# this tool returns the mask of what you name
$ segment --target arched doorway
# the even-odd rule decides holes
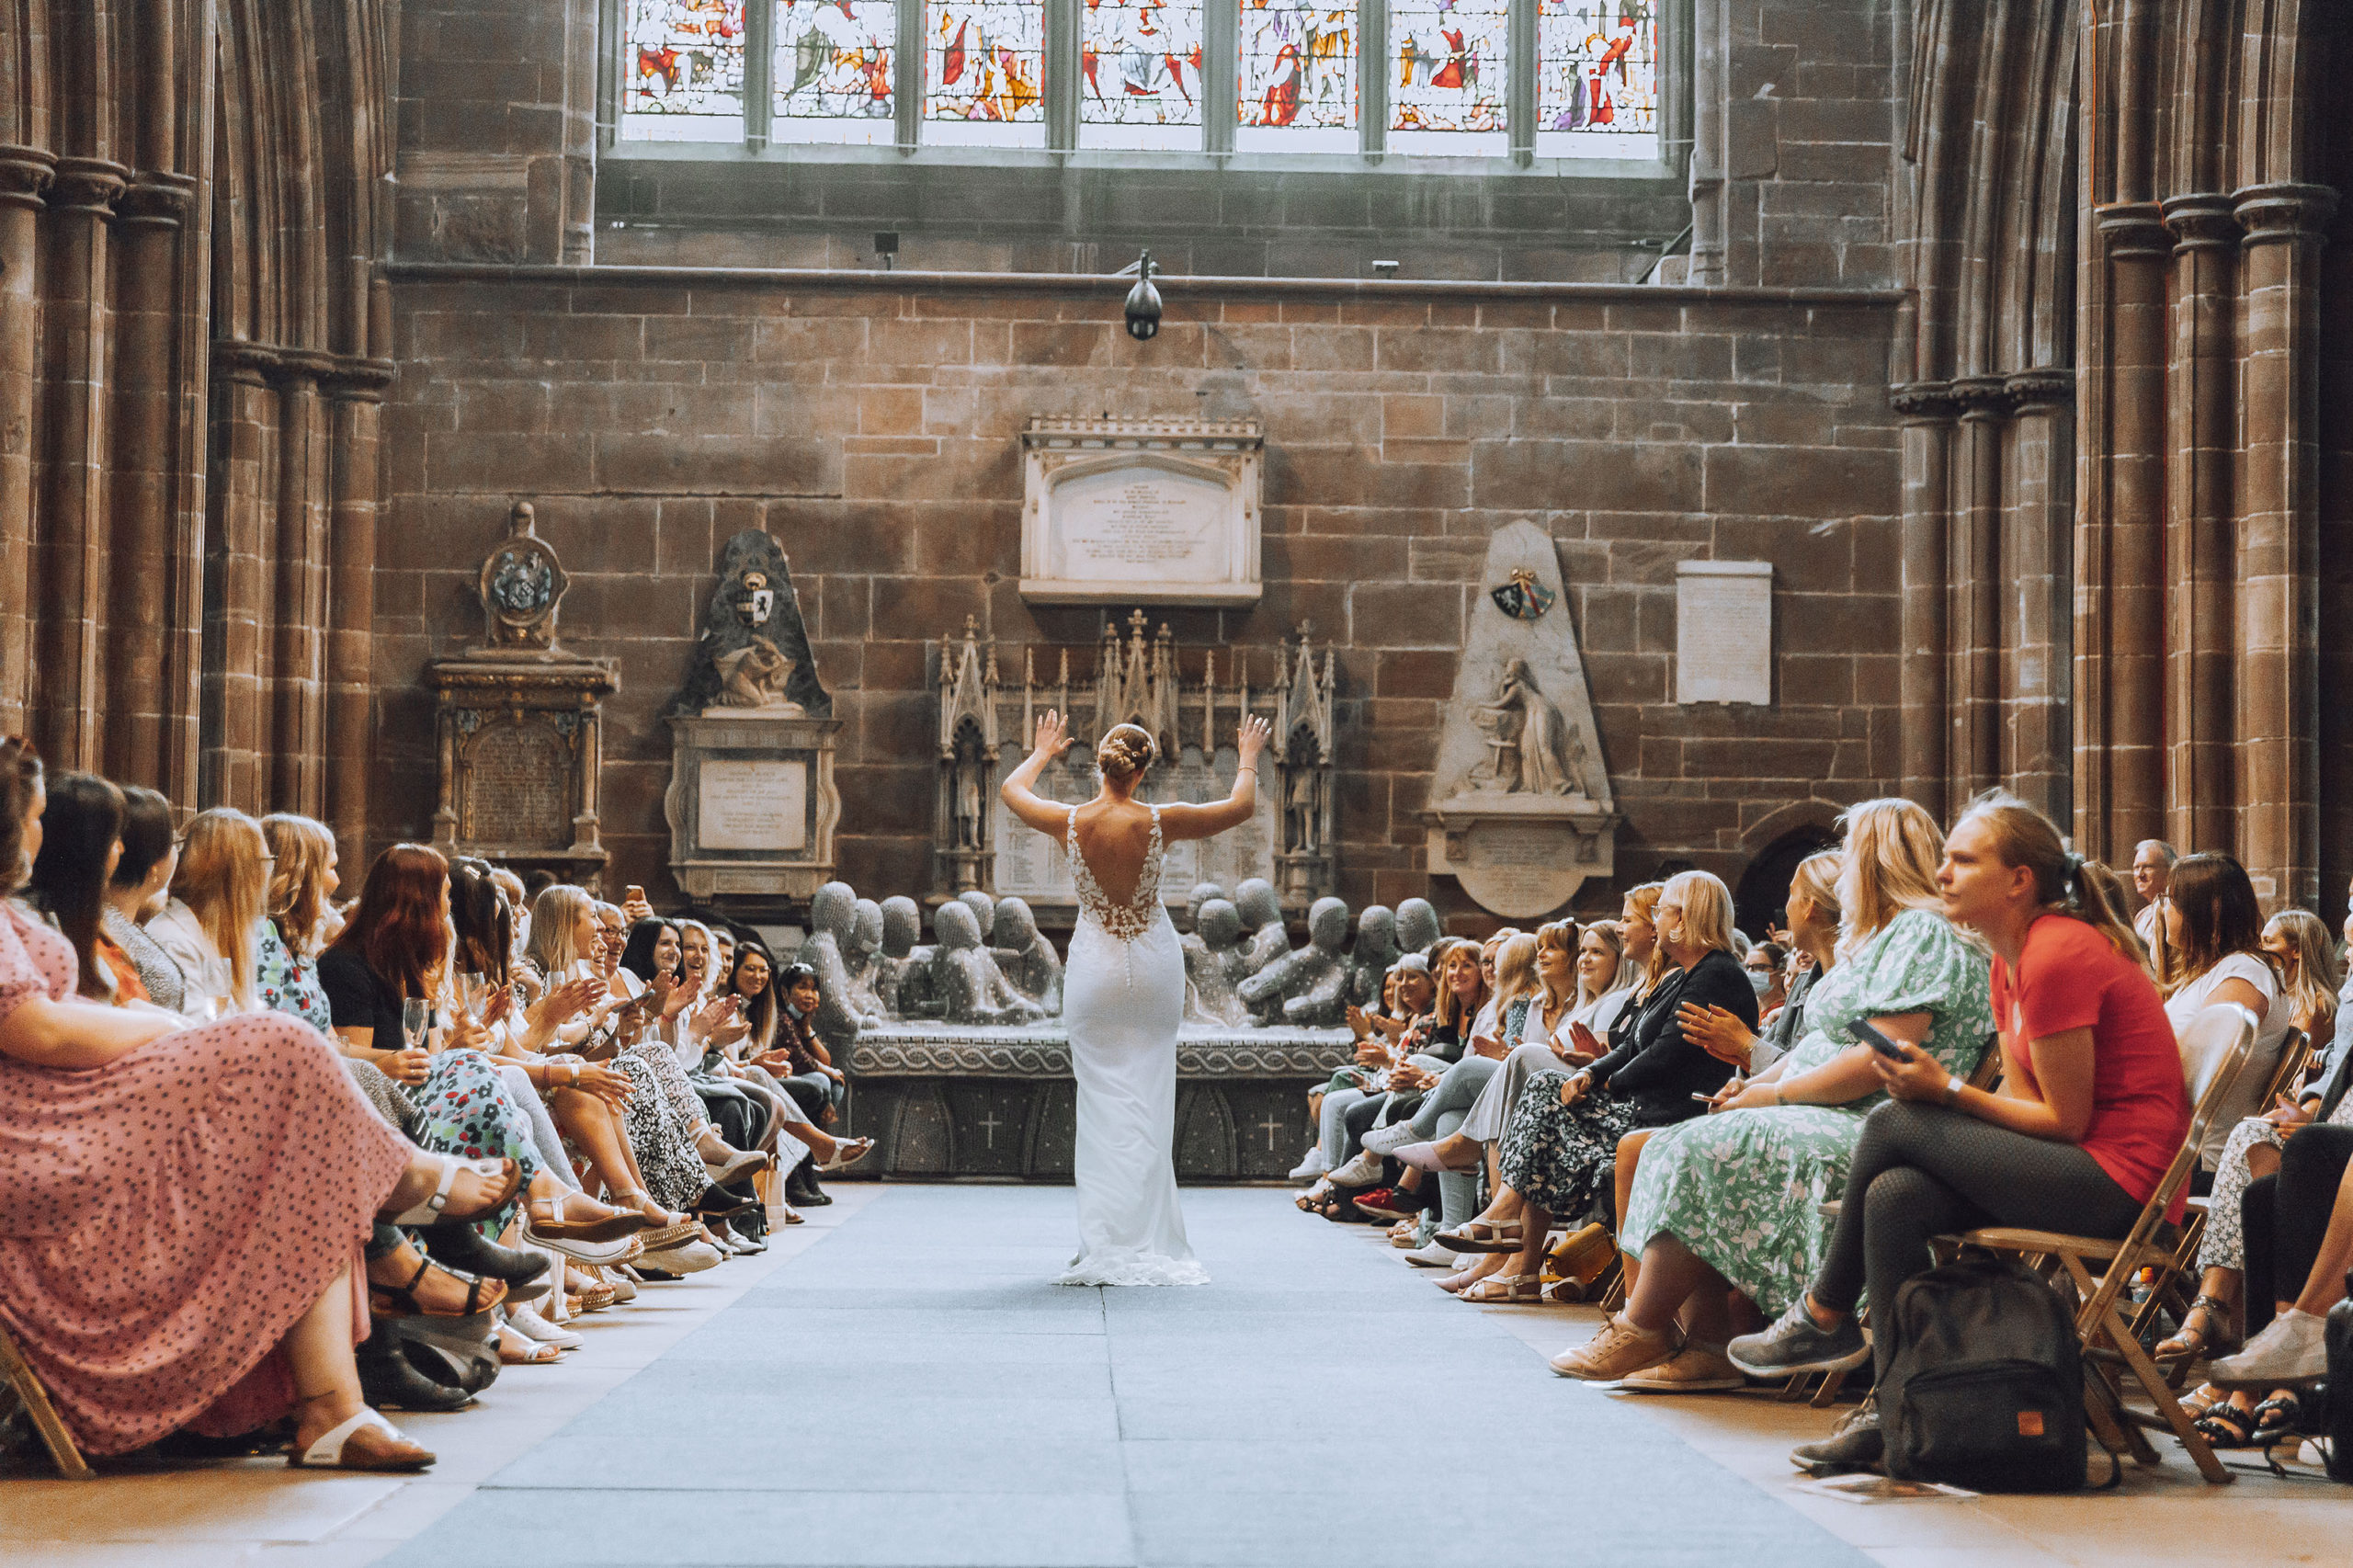
[[[1794,828],[1771,843],[1752,860],[1741,877],[1734,896],[1735,925],[1753,938],[1761,939],[1768,925],[1779,926],[1796,867],[1808,856],[1836,846],[1838,840],[1828,829],[1815,824]]]

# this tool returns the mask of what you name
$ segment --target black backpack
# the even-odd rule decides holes
[[[1916,1275],[1897,1290],[1891,1309],[1875,1316],[1874,1332],[1891,1337],[1888,1369],[1878,1391],[1888,1476],[1993,1492],[2074,1491],[2086,1485],[2085,1386],[2079,1343],[2067,1304],[2056,1291],[2021,1267],[2000,1258],[1969,1257]]]

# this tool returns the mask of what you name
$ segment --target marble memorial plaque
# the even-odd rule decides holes
[[[1479,824],[1468,835],[1464,852],[1451,862],[1456,878],[1483,908],[1506,916],[1527,917],[1546,914],[1563,905],[1576,891],[1586,876],[1576,833],[1564,823],[1540,821],[1518,823],[1489,819]]]
[[[1676,699],[1678,704],[1731,703],[1770,705],[1772,699],[1772,566],[1767,562],[1685,562],[1677,565],[1677,642],[1676,665]]]
[[[807,764],[798,760],[708,758],[700,764],[699,778],[699,845],[704,850],[799,850],[807,841]]]
[[[1262,434],[1256,423],[1186,420],[1038,420],[1024,432],[1025,489],[1020,589],[1026,599],[1044,604],[1249,605],[1260,598],[1259,502]]]

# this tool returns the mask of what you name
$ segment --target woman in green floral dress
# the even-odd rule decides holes
[[[1882,1098],[1865,1048],[1847,1032],[1854,1020],[1872,1019],[1889,1035],[1921,1046],[1950,1071],[1967,1077],[1993,1029],[1988,960],[1942,915],[1934,881],[1942,842],[1932,818],[1908,801],[1870,801],[1849,811],[1839,899],[1845,920],[1840,961],[1809,992],[1805,1038],[1786,1058],[1723,1100],[1718,1112],[1658,1131],[1643,1149],[1619,1240],[1621,1249],[1641,1258],[1639,1277],[1626,1309],[1594,1342],[1554,1361],[1565,1375],[1624,1380],[1657,1392],[1735,1387],[1745,1381],[1723,1356],[1727,1284],[1770,1315],[1796,1298],[1821,1264],[1831,1231],[1820,1205],[1840,1193],[1865,1115]]]

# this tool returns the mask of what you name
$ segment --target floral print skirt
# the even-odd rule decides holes
[[[1505,1131],[1497,1157],[1501,1179],[1530,1203],[1563,1219],[1582,1216],[1614,1180],[1616,1147],[1620,1138],[1638,1125],[1633,1103],[1603,1091],[1590,1093],[1572,1108],[1561,1105],[1561,1090],[1570,1075],[1565,1073],[1540,1073],[1531,1076]]]
[[[700,1104],[671,1050],[657,1042],[650,1047],[623,1050],[611,1064],[629,1077],[633,1087],[623,1114],[624,1130],[653,1200],[667,1210],[690,1210],[709,1184],[709,1173],[700,1157],[695,1134],[705,1119]]]
[[[436,1054],[426,1081],[410,1093],[418,1116],[417,1142],[423,1149],[473,1159],[513,1158],[523,1172],[525,1187],[543,1168],[527,1114],[511,1099],[495,1060],[472,1050],[449,1050]],[[478,1221],[476,1228],[493,1240],[504,1230],[514,1210],[512,1202]]]

